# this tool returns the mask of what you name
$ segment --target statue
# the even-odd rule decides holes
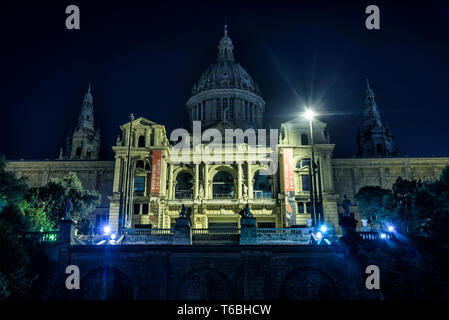
[[[73,204],[70,197],[69,197],[66,202],[65,214],[64,215],[64,220],[70,220],[71,218],[70,219],[70,214],[73,208]]]
[[[352,204],[350,200],[349,199],[348,200],[346,195],[344,195],[344,199],[342,205],[344,209],[344,213],[343,216],[349,217],[350,215],[350,207]]]
[[[244,209],[240,210],[239,213],[240,214],[242,218],[252,218],[253,216],[251,212],[250,211],[249,204],[246,204]]]
[[[119,134],[116,141],[116,145],[118,146],[122,146],[121,136]]]
[[[200,186],[199,192],[197,197],[199,201],[202,201],[204,196],[204,188],[202,184]]]
[[[186,207],[183,203],[182,205],[179,217],[184,218],[190,218],[191,214],[191,207]]]
[[[179,217],[186,217],[186,207],[183,203],[182,205]]]
[[[229,107],[226,107],[223,112],[223,121],[227,121],[228,111]]]
[[[243,199],[247,201],[248,199],[248,188],[245,183],[244,185],[243,183]]]

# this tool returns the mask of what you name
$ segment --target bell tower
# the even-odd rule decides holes
[[[91,92],[91,86],[89,82],[88,92],[85,94],[81,111],[75,128],[66,140],[66,144],[65,153],[60,150],[59,160],[99,160],[100,138],[100,134],[99,129],[95,130],[94,125],[94,121],[93,98]]]
[[[365,107],[362,124],[358,131],[357,137],[358,153],[358,157],[385,157],[397,155],[398,151],[393,149],[393,137],[388,126],[382,123],[380,114],[375,100],[375,96],[373,91],[370,86],[367,78],[367,87],[365,101]]]

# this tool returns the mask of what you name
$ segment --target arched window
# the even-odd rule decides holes
[[[308,135],[304,133],[302,134],[301,135],[301,145],[309,145],[308,139]]]
[[[81,154],[82,148],[80,147],[79,146],[76,150],[76,154],[74,154],[78,157],[82,155]]]
[[[193,176],[189,173],[185,171],[183,171],[177,175],[176,179],[175,198],[178,199],[192,199],[193,197]]]
[[[229,117],[230,119],[234,119],[234,99],[232,98],[230,98],[229,103],[230,108]]]
[[[267,199],[271,198],[271,189],[268,175],[261,175],[259,171],[255,174],[254,179],[254,184],[253,188],[254,198],[257,199],[263,199],[261,198]]]
[[[207,120],[206,117],[206,101],[203,101],[202,108],[203,120]]]
[[[142,168],[143,170],[144,166],[144,161],[142,160],[138,160],[136,164],[136,168]]]
[[[138,147],[145,147],[145,136],[141,135],[140,137],[139,135],[138,142]]]
[[[222,99],[218,98],[216,100],[216,120],[221,120],[221,100]]]
[[[214,176],[213,181],[213,197],[216,198],[234,198],[235,194],[234,189],[234,179],[232,175],[228,172],[224,171],[220,171]]]

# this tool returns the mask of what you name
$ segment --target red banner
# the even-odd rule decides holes
[[[284,187],[284,191],[295,191],[294,176],[294,167],[293,150],[290,148],[286,149],[284,149],[283,154],[283,161]]]
[[[162,154],[161,150],[154,150],[152,154],[152,163],[151,184],[151,195],[156,196],[158,196],[160,192],[161,180],[161,171],[162,165],[161,167]]]
[[[295,191],[294,168],[293,150],[290,148],[283,150],[283,165],[284,185],[285,203],[285,207],[286,225],[291,226],[296,225],[296,210]]]

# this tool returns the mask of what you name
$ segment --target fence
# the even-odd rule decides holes
[[[240,237],[240,229],[236,228],[222,228],[212,229],[203,228],[199,229],[192,229],[192,235],[193,241],[200,242],[237,242],[238,244]]]
[[[311,235],[313,231],[313,228],[257,228],[256,231],[258,244],[279,244],[302,245],[312,245],[312,239]]]
[[[20,236],[34,243],[45,245],[49,245],[58,243],[59,238],[59,231],[48,231],[44,232],[29,232],[21,233]]]

